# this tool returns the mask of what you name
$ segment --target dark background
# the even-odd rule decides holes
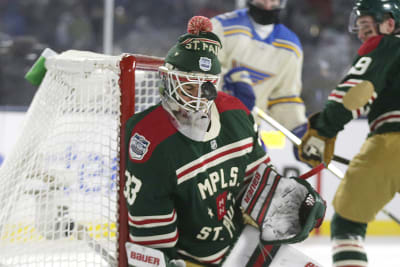
[[[27,109],[37,88],[29,84],[23,77],[46,46],[58,52],[70,49],[87,50],[103,53],[103,24],[104,4],[103,0],[0,0],[0,109]],[[318,111],[322,106],[329,93],[342,78],[353,58],[360,44],[356,37],[347,32],[348,18],[353,2],[349,0],[289,0],[281,21],[299,35],[304,51],[303,84],[303,96],[307,109],[307,113]],[[137,53],[163,57],[171,46],[176,42],[178,36],[185,32],[188,19],[194,15],[214,16],[220,13],[233,10],[237,6],[234,0],[115,0],[113,54],[130,53]]]

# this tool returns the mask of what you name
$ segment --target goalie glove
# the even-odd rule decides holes
[[[249,73],[247,71],[244,67],[237,67],[233,68],[223,76],[224,84],[222,90],[227,93],[238,98],[247,108],[251,111],[255,105],[255,101],[256,99]]]
[[[244,213],[244,217],[251,220],[260,230],[261,234],[260,238],[263,243],[268,244],[275,244],[294,243],[302,241],[307,238],[312,229],[320,226],[325,215],[326,205],[320,196],[307,181],[297,178],[289,178],[280,176],[276,171],[266,164],[261,164],[252,179],[242,199],[241,206]]]
[[[300,160],[308,164],[314,168],[322,162],[326,165],[330,163],[333,157],[335,144],[336,136],[331,138],[319,135],[318,131],[314,127],[314,126],[319,115],[319,113],[315,113],[309,117],[307,132],[305,133],[301,143],[299,146],[299,156]]]

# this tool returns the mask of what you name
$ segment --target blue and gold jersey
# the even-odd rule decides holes
[[[221,62],[224,73],[235,67],[242,66],[248,71],[251,77],[256,96],[256,105],[263,110],[269,110],[272,116],[286,127],[292,129],[306,121],[304,103],[300,97],[302,86],[301,78],[303,59],[303,53],[301,44],[296,34],[282,24],[259,26],[271,32],[264,38],[259,35],[254,23],[248,15],[247,9],[242,9],[220,15],[212,19],[214,31],[220,38],[223,46],[219,54],[219,58]]]

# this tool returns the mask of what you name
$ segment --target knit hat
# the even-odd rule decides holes
[[[187,33],[179,37],[178,41],[169,51],[165,59],[165,63],[169,63],[179,70],[187,72],[198,72],[215,75],[221,73],[221,67],[218,58],[218,53],[222,46],[221,42],[216,34],[212,33],[212,23],[208,18],[201,16],[193,16],[188,23]]]

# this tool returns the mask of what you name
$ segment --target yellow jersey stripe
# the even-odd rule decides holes
[[[289,97],[285,98],[281,98],[273,100],[269,100],[267,103],[268,108],[272,106],[273,105],[283,103],[303,103],[303,100],[299,97]]]
[[[285,48],[291,50],[299,57],[300,57],[301,53],[299,51],[296,47],[285,43],[273,42],[272,41],[272,45],[277,46],[275,47],[280,47]]]
[[[253,36],[254,35],[250,32],[246,30],[242,29],[232,29],[234,30],[230,30],[224,31],[224,36],[227,36],[237,34],[243,34],[247,35],[252,38]]]

